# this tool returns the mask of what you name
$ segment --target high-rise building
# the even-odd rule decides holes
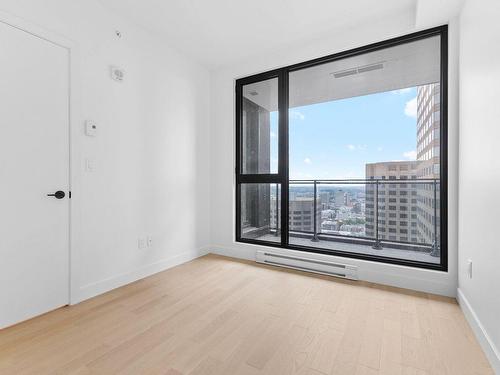
[[[323,191],[319,193],[320,205],[322,210],[326,210],[330,208],[330,192],[328,191]]]
[[[334,206],[338,208],[339,207],[341,207],[345,205],[345,195],[346,195],[345,191],[341,190],[336,190],[334,193]]]
[[[440,87],[439,83],[435,83],[417,87],[417,158],[419,165],[417,174],[419,179],[429,179],[428,183],[419,185],[418,194],[418,222],[419,242],[431,244],[439,240],[440,220],[439,222],[440,210],[439,192],[440,186],[439,182],[440,176]]]
[[[366,183],[366,237],[376,238],[376,217],[378,217],[378,238],[382,240],[410,242],[417,242],[418,235],[417,224],[417,184],[411,182],[417,178],[418,161],[392,161],[366,164],[366,180],[378,180],[378,183]],[[378,186],[378,207],[375,201],[377,197],[377,184]]]
[[[378,206],[379,210],[379,239],[405,241],[428,244],[439,243],[440,171],[440,88],[439,83],[434,83],[417,87],[417,128],[416,161],[404,162],[387,162],[366,164],[366,179],[417,179],[422,180],[417,183],[403,184],[379,184]],[[375,218],[375,188],[373,184],[368,184],[366,188],[366,234],[370,237],[374,236],[376,231]]]
[[[352,199],[350,193],[347,192],[345,195],[345,205],[348,206],[352,206]]]
[[[289,231],[308,232],[314,232],[314,197],[297,197],[289,200]],[[276,209],[279,213],[279,207],[275,203],[275,197],[271,197],[271,228],[276,228]],[[316,212],[318,230],[320,229],[321,219],[321,208],[318,201]]]

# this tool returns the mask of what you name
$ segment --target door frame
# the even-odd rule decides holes
[[[76,42],[41,27],[31,22],[0,10],[0,22],[6,25],[27,33],[35,37],[42,39],[65,49],[68,51],[68,130],[69,137],[68,142],[68,174],[69,178],[68,185],[69,192],[73,193],[68,195],[68,281],[68,288],[67,305],[71,305],[79,302],[77,298],[78,293],[76,280],[75,253],[75,240],[77,236],[75,225],[77,221],[77,217],[75,213],[74,196],[74,190],[78,181],[75,161],[78,161],[78,156],[75,152],[77,148],[76,140],[77,130],[75,127],[80,117],[79,112],[78,100],[80,80],[78,78],[78,74],[79,48]]]

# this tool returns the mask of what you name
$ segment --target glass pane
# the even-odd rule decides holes
[[[291,244],[432,263],[440,263],[439,215],[440,157],[440,36],[427,38],[291,72],[289,76],[289,115],[290,235],[289,240]],[[313,196],[316,184],[316,202]]]
[[[370,185],[362,181],[336,181],[316,180],[316,205],[314,205],[314,181],[290,183],[289,196],[290,238],[290,243],[305,246],[311,246],[310,241],[305,240],[318,240],[323,234],[340,239],[344,237],[354,239],[374,239],[371,227],[367,221],[367,214],[373,211],[373,207],[368,203],[369,189]],[[314,230],[314,217],[316,217],[316,230]]]
[[[241,237],[243,238],[274,242],[281,242],[281,222],[280,218],[281,212],[281,188],[280,184],[271,183],[245,183],[240,185],[241,191]]]
[[[310,184],[295,184],[289,186],[289,231],[297,236],[312,234],[314,233],[315,217],[316,215],[316,226],[318,226],[321,212],[319,208],[320,204],[318,195],[317,198],[316,209],[314,202],[314,187]]]
[[[278,79],[275,78],[243,86],[242,111],[242,174],[265,174],[278,173]]]

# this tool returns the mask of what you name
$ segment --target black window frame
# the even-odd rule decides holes
[[[238,242],[310,252],[371,261],[448,272],[448,266],[448,92],[448,24],[340,52],[235,80],[235,87],[236,163],[235,167],[236,197],[236,229],[235,237]],[[289,97],[288,82],[290,73],[299,70],[346,58],[355,56],[428,38],[434,36],[440,36],[440,155],[440,181],[439,198],[441,203],[440,212],[440,263],[436,264],[410,260],[341,251],[289,244],[289,186],[288,105]],[[242,174],[242,115],[243,85],[278,78],[278,172],[266,174]],[[259,183],[280,184],[281,197],[280,214],[281,242],[274,242],[241,237],[241,185],[246,183]]]

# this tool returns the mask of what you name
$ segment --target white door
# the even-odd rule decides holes
[[[69,53],[67,49],[21,30],[0,22],[0,328],[5,327],[68,304],[69,298],[69,198]],[[60,190],[66,194],[62,199],[47,195]]]

